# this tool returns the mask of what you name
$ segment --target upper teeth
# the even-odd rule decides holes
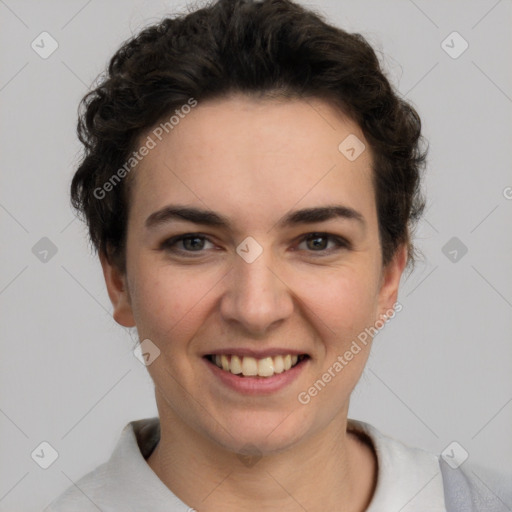
[[[281,373],[289,369],[298,362],[298,356],[289,354],[285,355],[281,355],[259,359],[253,357],[247,356],[240,357],[236,355],[223,355],[212,355],[212,359],[218,367],[235,374],[241,374],[245,376],[255,376],[268,377],[272,376],[276,373]]]

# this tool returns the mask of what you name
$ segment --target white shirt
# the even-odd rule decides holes
[[[191,508],[174,495],[155,474],[146,461],[159,440],[160,433],[158,417],[130,422],[123,430],[120,438],[109,460],[83,477],[74,485],[69,488],[47,508],[45,512],[111,512],[117,511],[178,512],[191,512]],[[410,447],[382,434],[374,427],[363,422],[348,419],[348,429],[367,436],[373,444],[378,459],[378,476],[375,492],[367,512],[446,512],[442,477],[439,457],[422,450]]]

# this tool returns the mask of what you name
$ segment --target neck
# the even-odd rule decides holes
[[[341,512],[363,512],[370,502],[375,488],[377,469],[376,458],[372,447],[361,440],[358,436],[347,431],[347,408],[323,430],[279,453],[249,456],[244,458],[222,447],[191,429],[179,419],[167,405],[162,404],[157,394],[161,431],[160,441],[147,461],[149,465],[166,486],[186,504],[202,512],[221,510],[226,512],[247,510],[273,511],[278,510],[285,512],[300,510],[315,512],[334,510]]]

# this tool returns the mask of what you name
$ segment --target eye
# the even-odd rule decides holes
[[[349,249],[350,245],[348,241],[341,237],[325,233],[310,233],[302,238],[301,243],[305,243],[309,251],[329,254],[340,249]],[[334,246],[329,248],[327,247],[330,241]]]
[[[205,236],[200,234],[189,233],[182,235],[178,235],[165,240],[160,245],[160,249],[179,254],[201,253],[205,247],[205,243],[209,243],[213,245]]]

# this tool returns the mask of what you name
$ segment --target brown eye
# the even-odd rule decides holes
[[[195,236],[193,237],[189,237],[183,238],[182,237],[181,242],[183,242],[183,246],[186,250],[190,250],[194,251],[202,249],[204,245],[204,238]]]
[[[327,247],[328,242],[328,238],[325,236],[316,236],[307,239],[308,248],[315,250],[324,249]]]
[[[330,253],[343,248],[347,249],[350,248],[350,244],[343,238],[325,233],[311,233],[302,238],[302,243],[306,243],[306,249],[309,252],[314,252],[330,254]],[[328,247],[329,243],[335,244]]]
[[[159,249],[169,252],[181,255],[189,255],[192,253],[202,253],[205,248],[205,244],[209,243],[213,245],[206,236],[191,233],[175,236],[163,241],[160,245]]]

